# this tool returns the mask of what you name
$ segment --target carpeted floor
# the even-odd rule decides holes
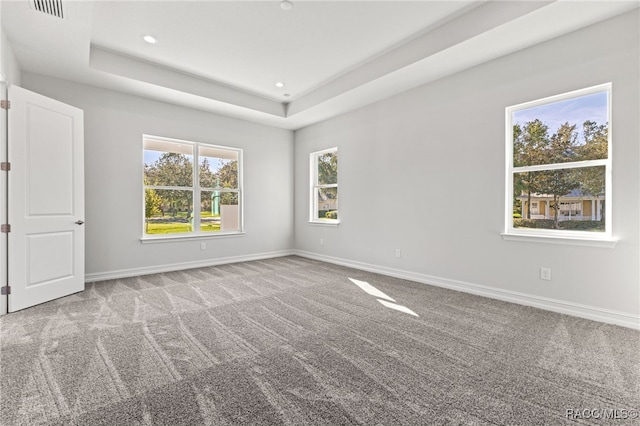
[[[297,257],[287,257],[87,284],[86,291],[0,318],[0,423],[4,425],[262,425],[275,424],[304,425],[527,424],[639,424],[639,420],[629,418],[640,407],[640,332]],[[367,282],[419,316],[392,310],[351,282],[348,277]],[[566,412],[579,414],[582,418],[568,420]],[[607,414],[628,419],[606,420]]]

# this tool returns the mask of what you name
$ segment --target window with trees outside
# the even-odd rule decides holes
[[[338,210],[338,152],[337,147],[325,150],[311,153],[310,159],[311,179],[311,192],[310,221],[320,223],[339,223]]]
[[[143,180],[144,192],[144,237],[215,235],[219,233],[237,233],[242,231],[241,209],[242,191],[241,185],[242,167],[242,150],[233,148],[148,136],[143,136],[144,160]]]
[[[611,87],[610,83],[506,108],[507,132],[507,179],[506,234],[528,235],[585,239],[609,239],[611,235],[611,112],[610,107]]]

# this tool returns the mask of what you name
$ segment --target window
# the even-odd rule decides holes
[[[566,218],[570,218],[572,217],[577,218],[582,216],[582,203],[578,202],[560,202],[560,214]]]
[[[224,233],[238,233],[242,231],[241,198],[242,150],[238,149],[150,136],[143,136],[144,162],[143,184],[144,188],[144,212],[143,225],[145,238],[156,238],[164,236],[200,236]]]
[[[532,202],[531,205],[531,214],[533,214],[537,215],[538,213],[538,203],[536,202]]]
[[[326,150],[312,153],[310,157],[311,169],[311,194],[310,221],[320,223],[338,223],[338,155],[337,148],[332,148]]]
[[[611,83],[597,86],[506,108],[507,133],[506,234],[601,240],[611,239],[611,113],[610,109]]]

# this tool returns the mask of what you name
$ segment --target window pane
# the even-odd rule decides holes
[[[201,207],[200,211],[201,217],[201,231],[208,232],[215,232],[220,230],[220,195],[221,195],[219,191],[201,191]]]
[[[608,158],[608,92],[605,91],[519,110],[512,113],[513,133],[513,157],[514,167],[571,162],[576,161],[604,159]]]
[[[605,187],[605,167],[601,166],[591,167],[542,171],[514,174],[514,212],[513,227],[518,228],[534,228],[568,230],[601,232],[605,232],[605,204],[606,200]]]
[[[220,231],[235,231],[240,230],[240,213],[238,199],[238,192],[222,192],[220,195]]]
[[[225,188],[234,189],[238,188],[238,152],[222,148],[201,146],[199,151],[200,181],[200,186],[204,188]]]
[[[338,219],[338,187],[333,187],[331,188],[319,188],[317,191],[317,201],[318,219]]]
[[[323,154],[317,156],[318,176],[318,184],[320,185],[337,184],[337,152],[330,152]]]
[[[185,233],[192,232],[193,218],[193,192],[182,190],[163,190],[145,189],[145,234],[164,234]]]
[[[193,145],[144,139],[144,185],[191,187],[193,184]]]
[[[222,230],[239,230],[239,224],[238,194],[234,192],[211,191],[201,191],[201,207],[200,211],[201,219],[201,231],[206,232],[216,232]]]
[[[201,191],[201,232],[207,232],[230,231],[236,231],[240,229],[238,197],[238,193],[234,192],[212,191]]]

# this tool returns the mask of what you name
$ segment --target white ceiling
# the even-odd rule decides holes
[[[499,1],[324,1],[292,0],[295,8],[285,12],[276,1],[62,1],[65,18],[52,17],[36,10],[28,0],[4,1],[2,5],[2,28],[9,40],[22,70],[80,82],[285,128],[296,129],[412,88],[444,76],[586,26],[638,7],[639,0],[611,1]],[[141,39],[144,34],[154,35],[159,42],[152,46]],[[277,81],[285,82],[285,88],[275,87]]]

